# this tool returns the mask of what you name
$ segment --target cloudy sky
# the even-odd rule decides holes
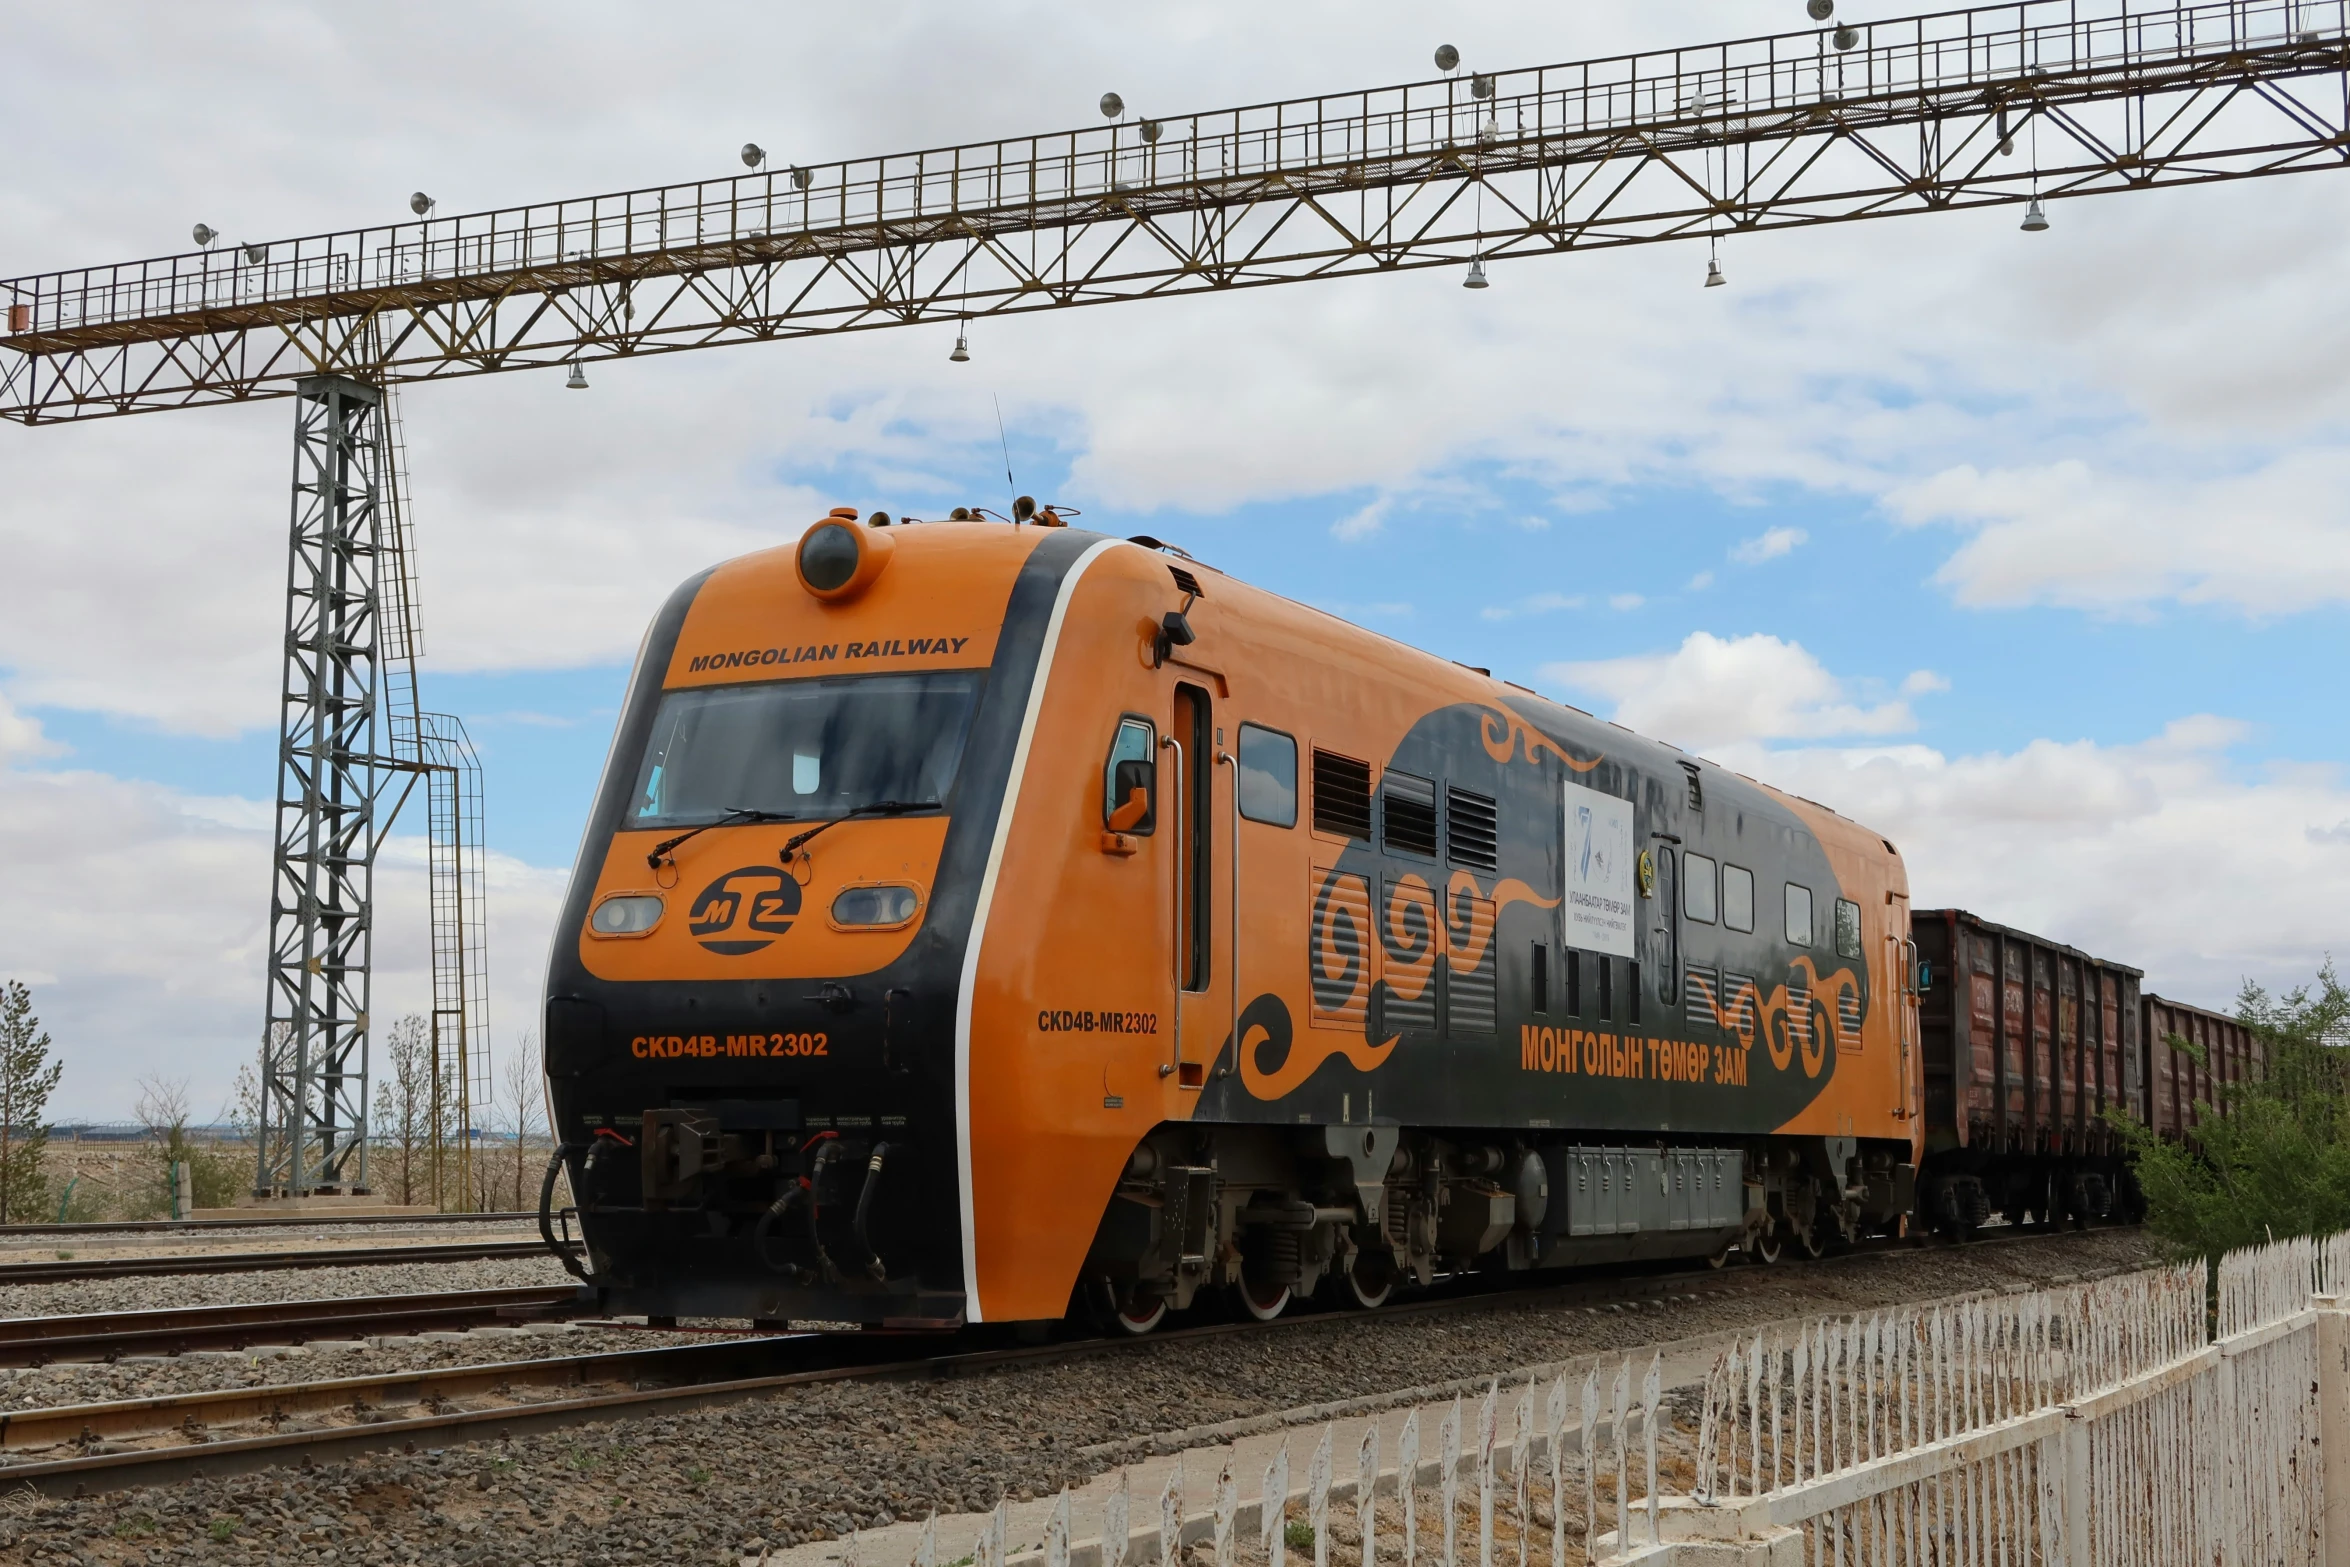
[[[833,503],[921,511],[1001,496],[993,398],[1001,398],[1021,489],[1082,506],[1091,525],[1169,537],[1222,568],[1797,789],[1884,830],[1908,855],[1920,906],[1954,903],[2142,967],[2163,993],[2224,1005],[2244,977],[2291,983],[2336,947],[2350,895],[2342,672],[2350,575],[2350,316],[2339,304],[2350,178],[2320,177],[2064,203],[2037,237],[2000,211],[1743,239],[1723,251],[1731,287],[1702,291],[1703,253],[1679,247],[1507,263],[1480,294],[1431,273],[991,323],[957,366],[942,328],[595,367],[586,395],[541,372],[422,388],[406,399],[433,705],[465,716],[487,762],[495,1033],[529,1028],[550,925],[636,638],[669,585],[712,561],[785,539]],[[827,7],[477,4],[56,7],[3,0],[0,19],[0,274],[166,253],[201,219],[236,240],[401,219],[413,188],[453,211],[729,172],[745,139],[800,162],[1087,123],[1104,88],[1162,114],[1420,76],[1440,41],[1487,69],[1801,26],[1799,0],[1655,0],[1434,9],[1373,1],[1132,9],[990,0]],[[255,1046],[261,1009],[290,406],[279,403],[0,434],[0,970],[29,982],[69,1065],[55,1109],[101,1119],[126,1113],[142,1073],[185,1078],[208,1109]],[[400,843],[383,871],[378,1016],[417,1006],[426,980],[417,850]]]

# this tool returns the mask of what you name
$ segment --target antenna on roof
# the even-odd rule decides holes
[[[1008,450],[1008,440],[1001,411],[1000,396],[991,393],[999,426],[999,442],[1002,448],[1005,465],[1007,488],[1008,495],[1015,494],[1017,487],[1012,475],[1012,466],[1010,462]]]

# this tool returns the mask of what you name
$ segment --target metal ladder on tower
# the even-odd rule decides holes
[[[297,1196],[367,1190],[374,867],[394,823],[419,779],[426,785],[432,989],[429,1137],[432,1188],[440,1206],[478,1207],[472,1156],[474,1108],[489,1098],[481,779],[478,759],[461,719],[420,709],[416,667],[422,643],[403,429],[392,388],[330,375],[308,379],[297,395],[293,535],[282,712],[268,1011],[261,1056],[255,1194]]]

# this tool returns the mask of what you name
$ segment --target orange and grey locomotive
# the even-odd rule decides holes
[[[1833,813],[1519,688],[1248,586],[1164,546],[1055,525],[899,524],[838,511],[790,546],[722,564],[678,588],[645,637],[567,900],[548,979],[545,1041],[557,1127],[590,1277],[615,1312],[930,1324],[1058,1318],[1080,1304],[1140,1331],[1213,1289],[1262,1317],[1317,1289],[1366,1305],[1442,1272],[1820,1248],[1909,1220],[1922,1148],[1916,956],[1902,860],[1882,837]]]

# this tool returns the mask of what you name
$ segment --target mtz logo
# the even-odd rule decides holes
[[[731,871],[709,884],[694,900],[689,913],[689,929],[706,949],[724,955],[744,955],[771,945],[773,937],[787,933],[801,906],[801,887],[777,867],[748,866]]]

